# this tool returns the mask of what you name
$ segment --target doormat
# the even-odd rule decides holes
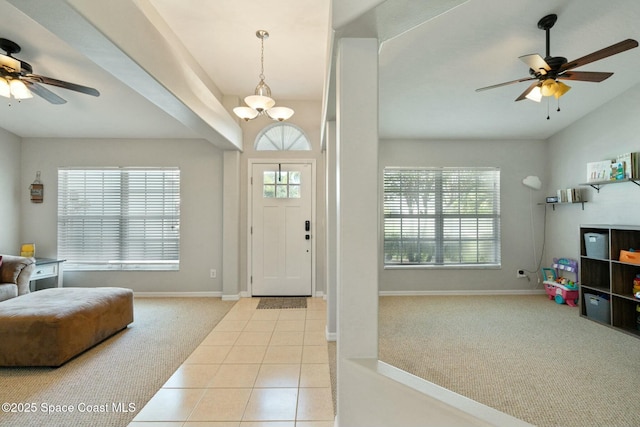
[[[307,308],[307,297],[262,297],[256,309],[298,309]]]

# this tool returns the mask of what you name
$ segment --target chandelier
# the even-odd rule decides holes
[[[271,96],[271,91],[269,87],[265,82],[264,69],[264,40],[269,37],[269,33],[264,30],[257,30],[256,35],[261,41],[261,71],[259,76],[260,80],[254,91],[254,95],[247,96],[243,99],[247,106],[236,107],[233,110],[236,115],[243,120],[248,121],[265,114],[273,120],[282,121],[289,119],[294,113],[293,109],[286,107],[275,107],[275,101]]]

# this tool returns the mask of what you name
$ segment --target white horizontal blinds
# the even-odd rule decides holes
[[[403,169],[387,168],[384,172],[384,255],[386,265],[420,264],[431,265],[500,265],[500,194],[498,169],[450,168]]]
[[[111,169],[59,169],[58,176],[59,195],[58,200],[58,255],[67,259],[65,269],[89,270],[177,270],[179,262],[180,184],[180,171],[176,168],[149,169],[139,168],[115,168]]]
[[[122,259],[126,262],[143,262],[147,263],[168,262],[178,263],[179,258],[180,180],[180,175],[178,170],[167,171],[129,170],[123,173],[125,191],[122,198],[123,211],[125,212],[122,231]]]
[[[499,220],[500,216],[499,187],[499,170],[458,169],[452,170],[444,169],[441,176],[442,184],[442,207],[441,216],[443,235],[442,264],[500,264],[500,243]]]
[[[436,171],[423,169],[418,170],[392,169],[385,169],[384,174],[384,242],[385,264],[434,264],[436,253]]]

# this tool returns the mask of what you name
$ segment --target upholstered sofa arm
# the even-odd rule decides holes
[[[30,292],[29,282],[32,274],[35,269],[35,258],[29,257],[31,258],[9,255],[2,255],[2,263],[0,266],[0,283],[7,284],[14,284],[18,287],[17,295],[22,295]]]

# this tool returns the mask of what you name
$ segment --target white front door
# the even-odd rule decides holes
[[[312,238],[313,234],[312,221],[312,165],[308,163],[297,164],[287,163],[259,164],[252,164],[252,212],[251,235],[251,286],[253,296],[304,296],[312,294]]]

